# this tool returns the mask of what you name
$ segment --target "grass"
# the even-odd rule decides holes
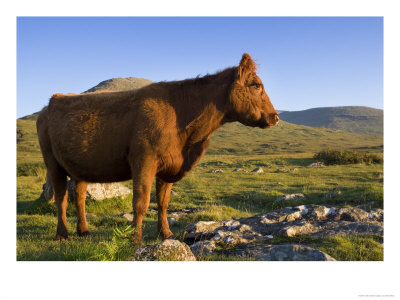
[[[304,193],[306,199],[304,203],[327,204],[338,206],[351,206],[368,203],[371,207],[383,207],[383,166],[378,164],[368,165],[364,164],[340,165],[321,167],[311,167],[307,166],[313,161],[312,154],[277,155],[227,156],[206,155],[198,166],[186,177],[174,185],[173,190],[179,195],[173,196],[169,208],[174,209],[189,207],[201,207],[205,209],[182,218],[170,228],[178,238],[182,239],[186,226],[197,221],[220,220],[250,216],[255,214],[282,207],[273,203],[278,196],[290,193]],[[132,200],[131,196],[100,201],[87,200],[87,208],[89,227],[92,234],[89,238],[81,238],[76,235],[76,226],[75,205],[70,201],[67,212],[70,237],[68,241],[61,243],[54,241],[56,226],[56,210],[54,204],[37,200],[41,192],[44,177],[40,165],[28,176],[17,176],[17,260],[125,260],[131,255],[133,245],[127,242],[120,242],[115,239],[115,228],[125,228],[130,223],[122,217],[123,213],[132,211]],[[335,258],[341,260],[378,260],[383,254],[382,247],[377,245],[375,239],[350,238],[328,238],[315,242],[322,249]],[[157,215],[150,212],[145,215],[144,226],[144,244],[153,244],[161,240],[157,233]],[[150,208],[156,209],[155,193],[153,185]],[[205,260],[234,260],[234,258],[223,258],[217,254]],[[329,199],[326,194],[339,189],[342,193]],[[251,173],[251,169],[262,166],[264,173]],[[221,169],[223,173],[208,173],[215,168]],[[248,172],[234,172],[234,168],[243,168]],[[126,186],[131,186],[131,182],[126,182]],[[357,251],[362,254],[356,256]],[[371,250],[370,257],[367,252]],[[354,249],[348,246],[353,245]]]

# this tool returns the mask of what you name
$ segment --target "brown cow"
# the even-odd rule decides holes
[[[135,241],[140,243],[142,239],[142,219],[148,208],[152,183],[156,176],[156,194],[158,206],[158,229],[163,239],[170,238],[172,234],[167,221],[167,208],[170,198],[172,184],[185,176],[201,158],[207,148],[211,134],[225,123],[237,121],[248,126],[266,128],[276,125],[279,119],[260,79],[256,74],[256,66],[249,54],[245,53],[242,58],[238,67],[229,68],[213,75],[180,81],[155,83],[136,90],[124,91],[65,95],[59,94],[53,95],[48,104],[41,112],[37,121],[38,138],[50,181],[54,189],[58,215],[56,239],[62,240],[68,237],[66,213],[68,195],[67,186],[67,175],[77,182],[75,195],[78,219],[77,230],[79,235],[89,235],[85,212],[85,199],[87,182],[115,182],[133,179],[133,204],[134,216],[133,225],[136,226]]]

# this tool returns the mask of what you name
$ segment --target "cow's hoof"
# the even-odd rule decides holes
[[[77,232],[78,236],[83,237],[87,237],[91,235],[92,234],[88,231],[85,231],[81,232],[79,231]]]
[[[64,236],[59,234],[57,234],[55,239],[58,241],[64,241],[69,238],[67,237],[69,236]]]

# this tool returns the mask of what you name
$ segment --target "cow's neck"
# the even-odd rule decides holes
[[[231,84],[224,79],[216,77],[214,81],[200,85],[194,85],[183,91],[187,93],[184,98],[191,99],[187,104],[189,106],[186,110],[187,114],[185,117],[184,127],[181,133],[186,145],[196,143],[207,140],[214,131],[223,125],[223,122],[228,105],[228,100]]]

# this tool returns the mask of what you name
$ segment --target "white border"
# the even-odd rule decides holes
[[[6,192],[2,200],[3,206],[1,221],[2,236],[1,251],[1,285],[0,294],[2,299],[32,298],[37,299],[81,299],[88,297],[95,299],[142,298],[187,298],[202,299],[207,298],[244,299],[287,299],[291,297],[310,299],[360,299],[360,294],[395,295],[395,300],[400,294],[396,278],[398,273],[398,245],[397,230],[399,226],[396,219],[399,209],[396,194],[396,172],[398,168],[397,128],[399,92],[399,22],[395,1],[276,1],[272,4],[265,1],[209,1],[197,1],[190,5],[188,1],[76,1],[69,1],[15,1],[2,8],[1,17],[1,65],[5,66],[1,73],[1,82],[6,91],[2,103],[4,109],[1,120],[2,135],[6,142],[6,149],[1,156],[2,162],[1,183]],[[335,262],[331,263],[283,262],[209,262],[187,263],[99,263],[83,262],[79,263],[59,262],[15,262],[15,254],[15,160],[16,76],[16,16],[89,16],[94,14],[98,16],[222,16],[226,15],[237,16],[384,16],[385,43],[384,54],[385,173],[385,262]]]

